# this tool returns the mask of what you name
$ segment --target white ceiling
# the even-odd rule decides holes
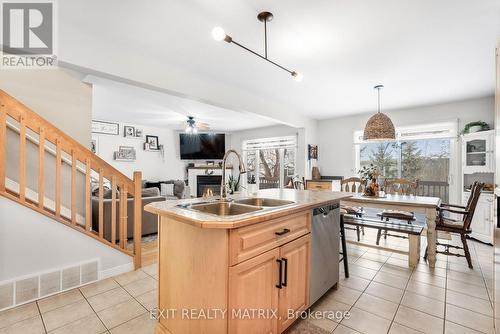
[[[92,76],[86,76],[85,81],[91,83],[93,87],[93,119],[115,121],[157,127],[166,127],[174,129],[183,130],[186,125],[187,116],[194,116],[196,121],[208,124],[211,131],[234,131],[276,125],[277,122],[249,113],[233,111],[193,100],[147,89]]]
[[[310,0],[216,0],[152,0],[145,2],[129,0],[76,0],[59,2],[61,40],[59,47],[63,55],[71,55],[75,63],[83,63],[93,56],[102,68],[114,66],[128,67],[129,72],[161,74],[168,78],[172,66],[194,73],[201,78],[244,90],[308,117],[320,119],[371,111],[376,107],[376,94],[371,87],[382,82],[386,88],[382,94],[383,109],[395,109],[492,95],[494,91],[494,50],[500,35],[500,0]],[[304,73],[304,80],[300,83],[293,81],[288,74],[233,45],[211,39],[211,31],[214,26],[221,26],[237,41],[256,50],[262,50],[263,27],[255,17],[260,10],[269,10],[276,16],[269,26],[269,57],[281,64]],[[152,61],[150,66],[134,67],[137,53]],[[95,45],[106,46],[88,53],[80,58],[70,51],[77,50],[82,54]],[[114,49],[120,56],[111,56],[109,51]]]

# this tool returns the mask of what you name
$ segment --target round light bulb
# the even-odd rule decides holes
[[[217,41],[221,41],[225,39],[226,35],[225,31],[220,27],[214,27],[212,31],[212,37]]]
[[[192,132],[193,134],[197,134],[198,130],[196,127],[192,127]]]
[[[302,81],[303,77],[303,74],[299,72],[293,72],[292,74],[292,78],[293,77],[295,81],[299,82]]]
[[[185,129],[185,133],[192,133],[192,128],[189,124]]]

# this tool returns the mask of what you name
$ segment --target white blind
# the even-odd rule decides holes
[[[278,137],[257,139],[247,140],[243,142],[242,148],[244,151],[262,149],[270,149],[289,148],[293,148],[297,146],[297,136],[285,136],[283,137]]]
[[[396,130],[396,137],[395,141],[435,139],[454,138],[458,137],[458,119],[450,121],[418,125],[397,127]],[[367,142],[363,140],[363,131],[354,131],[354,144],[362,144]]]

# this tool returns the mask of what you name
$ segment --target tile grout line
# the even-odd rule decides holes
[[[80,293],[91,308],[95,315],[99,320],[103,326],[106,330],[107,331],[109,330],[97,313],[94,308],[83,293],[80,289],[78,289]],[[107,292],[107,291],[103,292],[103,293]],[[111,290],[107,290],[109,291]]]
[[[109,331],[124,324],[141,316],[146,313],[151,312],[151,310],[149,310],[141,303],[131,294],[124,288],[125,285],[121,285],[118,281],[115,280],[116,283],[136,302],[144,309],[145,309],[146,312],[139,315],[121,323],[111,328],[108,328],[105,324],[105,328]],[[138,280],[135,280],[126,284],[127,285],[137,281],[141,279],[136,279]],[[139,270],[146,274],[148,276],[150,276],[141,269],[143,268],[139,269],[137,270]],[[154,290],[155,289],[145,292],[146,293]],[[155,280],[158,285],[158,282],[155,278]]]
[[[39,315],[42,322],[42,324],[44,328],[45,333],[48,333],[41,311],[38,304],[38,301],[35,302],[38,312],[39,312]]]
[[[443,322],[443,334],[447,333],[446,332],[446,319],[447,305],[448,285],[448,269],[450,264],[449,257],[449,256],[446,257],[446,261],[445,286],[444,307]]]
[[[395,318],[396,318],[398,312],[405,295],[407,290],[406,290],[412,276],[415,271],[415,268],[413,268],[411,273],[410,276],[409,276],[404,289],[403,288],[403,293],[398,304],[397,308],[395,312],[389,328],[388,333],[389,333],[392,326],[395,322]]]
[[[382,268],[387,262],[389,260],[390,256],[388,256],[388,257],[382,264],[375,274],[371,280],[370,278],[370,283],[363,289],[360,295],[349,309],[350,312],[352,309],[359,300],[366,290],[374,280],[375,276],[379,273]],[[358,332],[358,331],[342,323],[344,319],[342,319],[338,324],[338,325],[342,325]],[[353,264],[364,255],[369,252],[368,251],[367,249]],[[392,321],[389,325],[388,331],[388,333],[392,325]],[[367,260],[375,262],[382,263],[380,262],[367,259],[365,260]],[[360,266],[360,267],[368,269],[372,268],[368,268]]]
[[[40,315],[44,324],[44,328],[45,327],[45,323],[43,320],[43,314],[49,313],[63,308],[80,302],[83,300],[78,300],[69,303],[62,306],[57,307],[48,311],[43,313],[40,310]],[[71,323],[75,322],[84,318],[84,317],[76,319],[75,320],[69,323],[55,328],[50,331],[51,332],[55,330],[65,326]],[[81,294],[81,291],[79,291],[79,288],[75,288],[74,290],[78,290]],[[37,307],[39,307],[38,304],[37,302]],[[45,331],[48,333],[49,333],[49,331]],[[72,290],[68,290],[68,291],[72,291]],[[89,305],[89,306],[91,305],[87,302]]]

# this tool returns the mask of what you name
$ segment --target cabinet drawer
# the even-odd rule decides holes
[[[310,210],[282,218],[273,219],[269,221],[231,230],[229,239],[230,263],[231,266],[265,252],[288,242],[310,232],[311,216]]]
[[[324,182],[310,181],[306,181],[306,184],[307,190],[327,190],[331,191],[332,189],[332,183],[330,182]]]

